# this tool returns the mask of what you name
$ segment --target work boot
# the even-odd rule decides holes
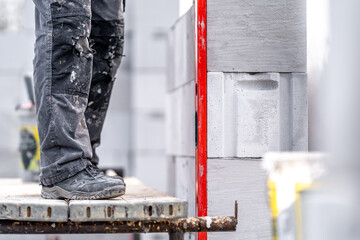
[[[78,200],[101,199],[105,199],[117,197],[125,194],[125,182],[121,179],[110,178],[102,173],[102,174],[95,170],[93,166],[89,166],[75,175],[51,186],[42,186],[41,197],[47,199],[67,199]]]
[[[121,176],[117,175],[110,176],[105,174],[97,165],[93,165],[93,168],[100,174],[106,175],[108,177],[116,179],[121,179],[123,182],[123,178]]]

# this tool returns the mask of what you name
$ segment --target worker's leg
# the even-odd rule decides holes
[[[89,135],[84,115],[88,100],[92,71],[93,54],[89,46],[91,7],[91,0],[33,0],[36,7],[36,37],[34,67],[34,75],[38,125],[41,150],[41,173],[40,177],[42,185],[51,185],[75,175],[89,165],[92,157],[92,152]]]
[[[93,72],[88,104],[87,108],[85,112],[86,120],[89,131],[93,153],[92,164],[98,165],[99,159],[95,152],[96,147],[100,146],[100,137],[106,114],[108,107],[116,73],[119,67],[122,57],[123,52],[124,36],[123,0],[92,0],[92,25],[90,38],[91,40],[91,45],[94,50]]]

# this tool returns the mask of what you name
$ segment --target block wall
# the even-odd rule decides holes
[[[191,8],[183,17],[179,19],[171,29],[168,35],[168,63],[166,109],[166,150],[169,166],[169,192],[177,197],[188,200],[189,206],[189,216],[195,216],[195,40],[195,29],[194,8]],[[185,239],[195,239],[195,234],[186,233]]]
[[[306,21],[305,0],[278,0],[272,1],[264,0],[246,1],[227,0],[221,1],[207,0],[208,26],[208,86],[208,215],[213,216],[232,215],[234,201],[239,200],[239,225],[236,233],[209,233],[207,239],[271,240],[271,222],[267,191],[267,175],[261,167],[261,158],[267,151],[307,151],[308,145],[306,51]]]
[[[305,0],[247,0],[243,1],[229,0],[220,1],[207,0],[208,27],[207,37],[208,43],[208,73],[207,77],[208,107],[208,174],[207,178],[208,202],[208,216],[225,216],[234,214],[234,201],[239,200],[239,223],[237,231],[233,233],[208,233],[208,239],[270,240],[272,236],[271,231],[271,221],[267,190],[267,176],[261,165],[262,156],[269,151],[308,151],[306,48],[306,11]],[[167,152],[170,176],[169,187],[176,196],[187,199],[190,204],[190,216],[195,214],[194,192],[195,180],[194,149],[195,143],[195,82],[195,45],[195,28],[194,9],[191,9],[185,16],[177,21],[169,34],[169,62],[167,84],[167,119],[166,123],[167,137]],[[188,235],[189,239],[193,239],[194,235]]]

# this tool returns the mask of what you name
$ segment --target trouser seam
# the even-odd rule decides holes
[[[52,19],[53,19],[52,13],[50,8],[50,17],[51,21],[49,23],[49,30],[50,30],[48,42],[49,46],[48,65],[49,78],[48,85],[48,94],[49,92],[48,99],[49,97],[50,122],[49,124],[50,130],[53,134],[50,135],[52,135],[51,140],[54,144],[54,145],[57,149],[57,153],[55,159],[56,162],[60,157],[61,153],[61,149],[56,140],[54,132],[55,132],[55,127],[53,110],[54,110],[53,104],[52,87],[53,75],[52,68],[53,48],[53,23]]]

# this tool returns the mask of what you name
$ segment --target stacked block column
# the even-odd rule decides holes
[[[207,77],[208,91],[208,216],[232,215],[234,201],[239,200],[239,225],[236,233],[209,233],[207,239],[271,239],[271,223],[267,192],[267,177],[261,166],[261,158],[267,151],[306,151],[308,142],[307,123],[307,87],[306,64],[306,21],[305,0],[280,0],[272,1],[264,0],[246,1],[226,0],[222,1],[208,0],[207,14],[208,26],[208,73]]]

